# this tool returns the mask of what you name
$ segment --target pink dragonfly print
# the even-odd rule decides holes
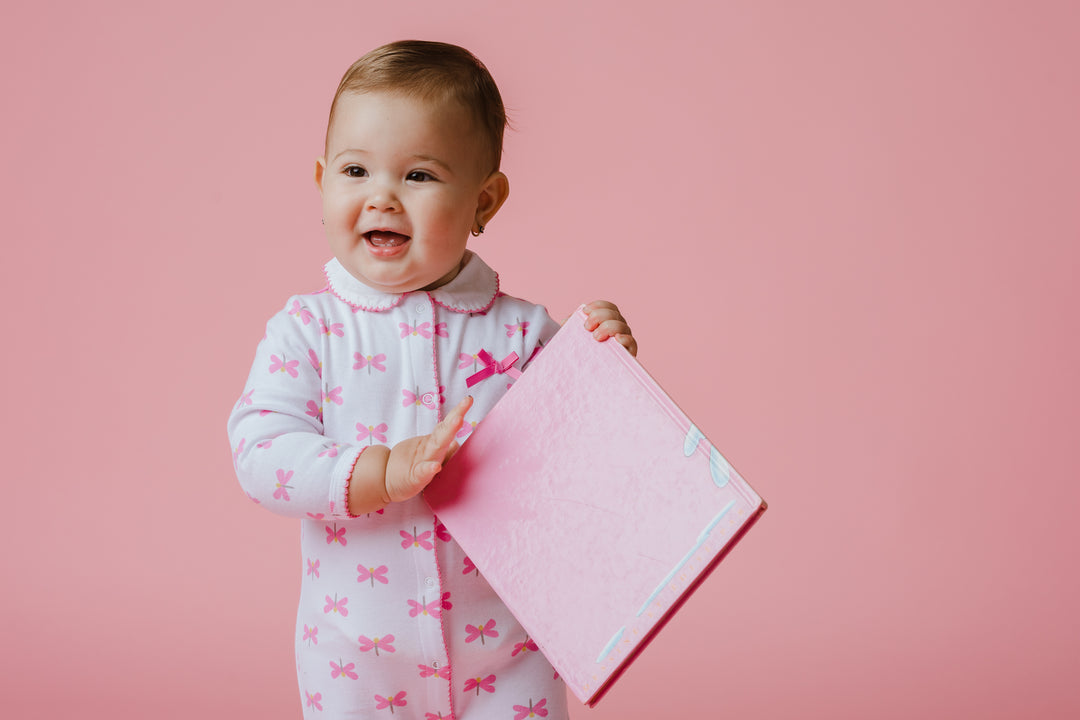
[[[457,439],[462,439],[468,437],[475,429],[478,423],[467,419],[463,422],[462,426],[456,434]]]
[[[277,478],[273,495],[274,499],[281,499],[285,501],[290,501],[290,497],[288,493],[293,487],[287,484],[293,474],[292,470],[286,471],[283,469],[278,469],[276,474]]]
[[[425,322],[416,326],[412,326],[406,323],[402,322],[398,324],[401,331],[400,338],[405,338],[411,335],[414,337],[419,336],[428,339],[432,338],[431,322]]]
[[[433,393],[429,393],[419,394],[419,389],[415,387],[413,391],[402,389],[403,398],[402,403],[402,407],[408,407],[412,405],[426,407],[430,409],[435,409],[436,405]],[[441,394],[442,389],[440,386],[440,401],[442,401]]]
[[[269,439],[260,442],[255,446],[260,449],[267,449],[271,447],[273,443],[273,439]]]
[[[372,368],[380,372],[386,372],[385,361],[387,356],[381,353],[376,355],[363,355],[359,352],[354,352],[354,361],[353,370],[367,369],[370,376]]]
[[[499,637],[499,632],[494,629],[496,622],[494,619],[489,619],[487,623],[476,626],[469,624],[466,625],[466,643],[470,643],[479,638],[482,644],[485,644],[484,638],[489,637],[494,638]]]
[[[475,573],[476,577],[480,575],[478,569],[469,557],[465,557],[464,560],[462,574],[466,575],[470,573]]]
[[[335,522],[332,529],[330,526],[324,526],[327,534],[326,542],[329,544],[336,542],[343,546],[347,546],[346,529],[343,525],[340,529]]]
[[[308,642],[309,645],[314,644],[318,644],[318,627],[314,626],[310,627],[306,624],[304,624],[304,628],[303,641]]]
[[[324,404],[328,402],[333,403],[340,406],[343,405],[342,390],[343,390],[342,385],[328,390],[324,388],[322,394],[322,401]]]
[[[374,651],[376,656],[379,656],[380,649],[386,652],[392,653],[396,651],[392,643],[394,640],[394,635],[388,633],[386,636],[371,638],[361,635],[358,640],[361,651],[366,652]]]
[[[450,676],[450,670],[449,666],[431,666],[420,664],[418,666],[420,678],[436,677],[449,680]]]
[[[319,378],[322,378],[322,364],[314,350],[309,348],[308,355],[309,362],[317,374]]]
[[[348,598],[344,597],[338,599],[336,592],[333,599],[328,595],[325,596],[326,604],[324,608],[324,614],[328,614],[332,612],[340,614],[343,617],[347,617],[349,613],[347,606]]]
[[[460,353],[459,356],[459,362],[458,369],[465,369],[471,367],[471,369],[475,371],[480,361],[479,354],[483,349],[474,354]]]
[[[255,390],[253,389],[241,395],[235,407],[238,409],[243,406],[253,405],[252,396]]]
[[[239,457],[243,452],[246,440],[245,438],[241,438],[241,439],[237,446],[233,452],[233,461],[235,467],[238,463]]]
[[[309,324],[314,319],[314,315],[308,310],[306,306],[302,305],[298,300],[294,300],[288,312],[291,315],[300,319],[305,326]]]
[[[309,558],[307,560],[307,575],[317,580],[320,576],[320,567],[321,561],[318,559],[313,560]]]
[[[310,519],[316,520],[320,520],[324,519],[325,515],[324,513],[314,513],[308,512],[307,515]]]
[[[331,671],[331,678],[335,679],[341,677],[346,677],[353,680],[358,680],[358,675],[355,671],[355,664],[351,663],[345,664],[340,657],[337,663],[330,661]]]
[[[387,437],[385,434],[389,426],[385,423],[381,423],[377,425],[365,425],[358,423],[356,424],[357,434],[357,440],[362,441],[368,438],[369,446],[375,441],[382,443],[387,443]]]
[[[441,602],[441,610],[448,610],[452,609],[453,605],[450,601],[451,592],[447,591],[442,593]]]
[[[520,333],[523,337],[526,335],[529,324],[529,321],[521,321],[518,317],[516,320],[516,324],[504,324],[504,328],[506,329],[506,335],[509,339]]]
[[[269,368],[269,372],[272,374],[279,372],[285,372],[294,378],[298,378],[298,372],[299,360],[287,360],[283,354],[280,358],[275,354],[272,354]]]
[[[444,338],[448,338],[447,324],[444,322],[439,322],[434,327],[434,335]]]
[[[407,601],[410,607],[409,616],[414,618],[422,615],[429,616],[439,620],[441,617],[441,600],[436,600],[429,603],[426,602],[426,597],[423,596],[420,602],[410,599]]]
[[[321,704],[322,698],[322,694],[317,692],[313,694],[309,692],[305,691],[306,699],[306,704],[308,708],[313,708],[319,711],[324,710]]]
[[[328,457],[333,458],[338,455],[338,448],[341,446],[336,443],[332,443],[324,448],[324,450],[319,453],[317,457]]]
[[[453,720],[453,715],[444,715],[440,712],[434,713],[427,712],[429,713],[425,713],[425,720]]]
[[[308,401],[307,406],[307,415],[314,417],[321,422],[323,421],[323,409],[328,401],[337,405],[343,405],[342,391],[343,387],[339,386],[329,390],[324,387],[321,393],[320,403],[318,405],[313,401]]]
[[[385,697],[375,694],[376,705],[376,709],[384,709],[388,707],[393,715],[394,707],[404,707],[407,705],[406,696],[406,691],[401,691],[389,697]]]
[[[438,539],[444,542],[448,542],[452,540],[452,537],[443,523],[436,518],[435,529],[435,534]]]
[[[414,525],[412,534],[405,530],[398,531],[400,535],[403,539],[401,545],[403,549],[420,547],[426,550],[432,550],[434,546],[430,539],[432,535],[432,531],[426,531],[417,535],[417,529]]]
[[[513,708],[516,712],[514,720],[525,720],[528,718],[543,717],[547,717],[548,711],[545,706],[546,704],[546,698],[543,698],[534,705],[530,698],[528,707],[516,704]]]
[[[485,677],[470,678],[465,682],[464,689],[465,692],[475,689],[478,697],[481,689],[489,693],[495,693],[494,683],[496,679],[496,675],[492,674]]]
[[[357,582],[370,581],[372,587],[374,587],[376,580],[382,584],[388,584],[388,578],[385,576],[389,569],[384,565],[377,567],[367,567],[363,565],[357,565],[358,577]]]
[[[328,324],[324,319],[320,318],[319,323],[321,333],[328,336],[332,335],[340,337],[343,337],[343,323],[336,323]]]
[[[525,653],[531,651],[536,652],[540,650],[537,645],[527,634],[523,642],[516,643],[511,654],[512,657],[516,656],[521,653]]]

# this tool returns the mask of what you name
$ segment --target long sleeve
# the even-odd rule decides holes
[[[260,342],[245,389],[229,418],[228,431],[237,475],[241,485],[251,499],[273,512],[290,517],[347,517],[346,493],[353,466],[364,448],[324,434],[322,406],[328,398],[322,379],[319,324],[298,298],[291,298],[287,307],[268,321],[265,339]]]

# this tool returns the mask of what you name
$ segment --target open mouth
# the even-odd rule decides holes
[[[400,246],[407,242],[410,238],[407,236],[395,232],[383,230],[374,230],[363,234],[369,244],[377,248],[392,248]]]

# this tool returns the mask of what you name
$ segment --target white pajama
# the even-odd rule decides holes
[[[251,500],[276,513],[300,519],[303,572],[296,633],[297,666],[305,718],[406,718],[471,720],[538,717],[560,720],[567,716],[564,686],[543,656],[419,496],[362,517],[349,517],[346,508],[347,483],[358,455],[372,444],[392,445],[411,436],[430,433],[444,412],[470,393],[475,399],[460,435],[463,439],[506,390],[512,378],[497,373],[468,388],[465,380],[482,368],[481,350],[501,361],[513,351],[520,358],[514,367],[521,369],[558,327],[542,307],[500,293],[495,272],[470,251],[463,269],[449,284],[432,291],[393,295],[375,291],[356,280],[334,259],[326,265],[327,289],[293,297],[269,322],[244,391],[228,422],[238,478]]]

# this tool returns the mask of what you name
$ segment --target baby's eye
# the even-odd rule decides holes
[[[366,177],[367,173],[366,169],[361,166],[355,165],[349,165],[342,169],[345,176],[357,178]]]
[[[414,170],[409,173],[406,178],[408,181],[421,182],[428,182],[436,179],[430,173],[420,170]]]

